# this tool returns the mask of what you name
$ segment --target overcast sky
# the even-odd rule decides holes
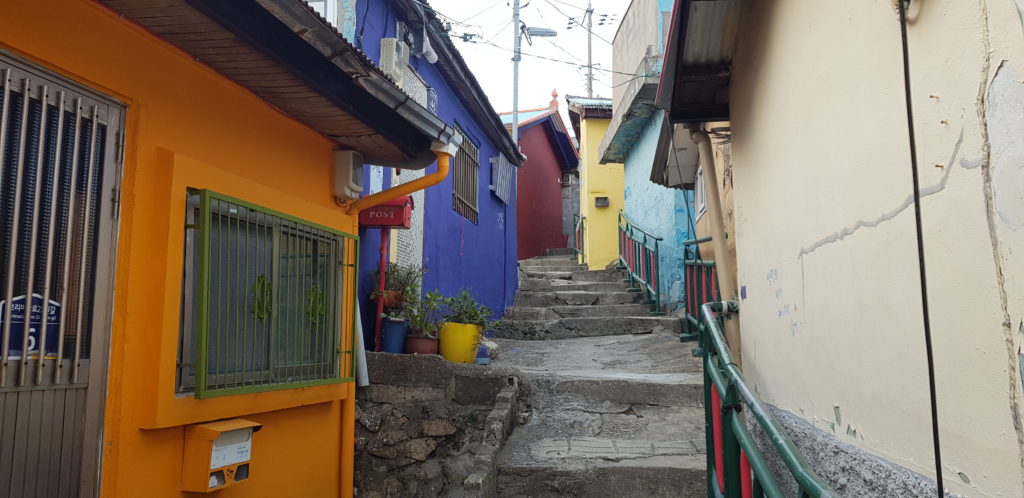
[[[588,0],[521,0],[521,20],[528,26],[551,28],[559,32],[555,38],[534,38],[532,47],[523,41],[523,55],[520,67],[519,110],[547,107],[553,90],[557,88],[561,109],[565,113],[565,95],[586,95],[586,70],[587,58],[587,32],[578,26],[568,30],[569,16],[582,19]],[[457,35],[465,33],[475,35],[469,43],[457,37],[453,40],[498,112],[512,111],[513,76],[512,59],[513,36],[511,0],[429,0],[431,7],[444,16],[453,20],[451,33]],[[593,30],[594,96],[611,97],[612,42],[619,21],[599,27],[602,13],[621,19],[630,2],[625,0],[592,0],[595,13]],[[526,54],[546,57],[557,61],[543,59]]]

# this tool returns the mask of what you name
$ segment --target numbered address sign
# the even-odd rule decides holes
[[[41,336],[40,331],[42,327],[43,315],[43,297],[37,294],[33,294],[30,309],[28,323],[26,327],[26,296],[17,296],[12,299],[9,347],[7,353],[9,359],[20,359],[22,354],[22,345],[26,328],[28,329],[28,357],[33,358],[38,358],[40,352]],[[46,339],[46,358],[56,358],[58,344],[60,304],[54,300],[50,300],[47,310]],[[8,307],[6,301],[0,301],[0,335],[8,312]]]

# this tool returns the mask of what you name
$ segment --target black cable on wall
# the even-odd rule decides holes
[[[926,350],[930,400],[930,404],[937,487],[937,493],[940,498],[944,497],[939,429],[934,361],[927,286],[919,174],[911,89],[906,10],[910,0],[897,0],[900,20],[906,110],[908,122],[908,136],[910,151],[914,204],[916,236],[922,304],[922,313]]]

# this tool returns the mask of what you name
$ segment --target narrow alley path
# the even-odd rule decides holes
[[[622,273],[614,270],[587,271],[568,256],[547,256],[519,262],[525,274],[515,305],[496,329],[501,352],[496,363],[520,369],[531,411],[528,421],[515,429],[498,457],[500,497],[587,496],[683,497],[704,495],[705,451],[700,362],[689,354],[692,345],[678,342],[679,318],[649,316],[649,306],[638,304],[639,294],[627,292]]]

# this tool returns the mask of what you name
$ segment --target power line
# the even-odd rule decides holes
[[[587,68],[589,65],[538,55],[520,51],[520,54],[536,58],[570,65],[582,68]],[[620,74],[633,77],[651,77],[659,75],[657,74],[649,74],[639,75],[632,73],[618,71],[597,67],[595,64],[594,69],[600,71],[612,74]],[[499,49],[509,52],[514,52],[514,50],[501,46],[489,41],[484,41],[482,42]]]
[[[581,62],[582,60],[567,50],[558,43],[556,38],[552,37],[545,37],[544,39],[553,45],[568,56]],[[548,24],[547,20],[543,13],[538,8],[537,13],[545,24]]]
[[[465,23],[479,16],[488,11],[501,4],[503,2],[499,1],[493,3],[476,13],[463,20],[462,22]]]
[[[584,7],[581,7],[564,1],[562,0],[553,0],[558,3],[571,7],[584,11],[588,10]]]
[[[575,24],[591,34],[591,35],[600,40],[611,45],[612,42],[601,36],[595,33],[589,28],[575,19],[574,17],[567,14],[563,11],[556,5],[550,0],[545,0],[545,2],[552,6],[552,7],[562,15],[566,17],[571,22]]]

